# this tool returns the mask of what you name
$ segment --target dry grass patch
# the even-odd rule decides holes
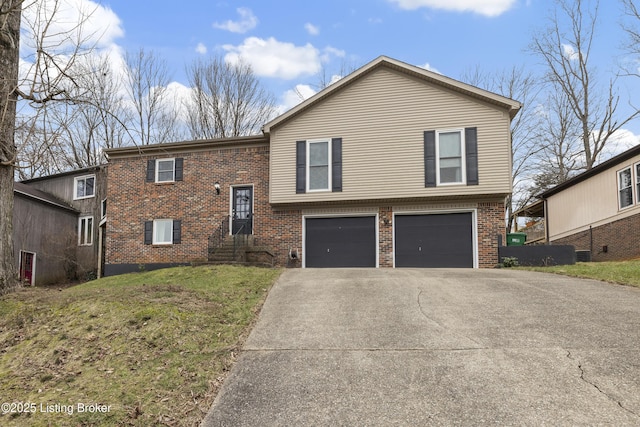
[[[631,261],[577,263],[574,265],[568,265],[548,267],[522,267],[523,269],[561,274],[575,277],[595,279],[605,281],[612,283],[635,286],[640,287],[640,260],[629,260]]]
[[[36,411],[0,415],[0,424],[4,426],[125,425],[141,426],[156,425],[185,426],[197,425],[208,411],[217,390],[269,289],[281,270],[243,267],[217,266],[195,268],[185,267],[111,277],[64,289],[28,288],[0,298],[0,394],[2,401],[35,404]],[[78,412],[78,404],[95,404],[110,408],[107,412]],[[25,410],[24,406],[11,409]]]

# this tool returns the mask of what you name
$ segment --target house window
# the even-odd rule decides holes
[[[90,176],[76,177],[74,180],[74,200],[87,198],[95,196],[95,175]]]
[[[78,241],[79,246],[89,246],[93,244],[93,217],[91,216],[79,217],[78,234],[79,236]]]
[[[620,209],[627,207],[633,204],[632,174],[631,167],[618,171],[619,205]]]
[[[636,194],[637,199],[639,197],[640,193],[640,163],[637,163],[635,166],[636,189]],[[640,199],[638,199],[636,203],[640,203]]]
[[[163,219],[159,220],[153,220],[153,244],[173,244],[173,220],[169,219]]]
[[[307,182],[308,184],[307,191],[329,191],[331,188],[331,144],[330,140],[319,140],[315,141],[308,141],[307,176]]]
[[[438,184],[459,184],[465,182],[464,169],[464,144],[462,131],[445,131],[443,132],[437,132],[437,142],[436,146],[437,152],[436,156],[438,163],[437,167],[438,179]]]
[[[106,217],[107,204],[107,200],[106,198],[102,200],[101,205],[101,217],[102,219]]]
[[[156,182],[175,182],[175,159],[156,159]]]

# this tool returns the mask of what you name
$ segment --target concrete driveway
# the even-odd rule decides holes
[[[287,269],[271,290],[258,321],[202,426],[267,426],[342,425],[346,426],[429,425],[601,425],[640,425],[640,289],[540,273],[506,270],[347,269]]]

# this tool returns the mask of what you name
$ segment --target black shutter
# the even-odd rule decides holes
[[[183,179],[183,158],[175,158],[174,164],[175,170],[175,181],[182,181]]]
[[[174,220],[173,223],[173,244],[180,244],[181,242],[181,220]]]
[[[147,161],[146,182],[154,182],[155,180],[155,167],[156,161],[154,160],[149,160]]]
[[[333,138],[332,141],[332,192],[342,192],[342,138]]]
[[[435,138],[435,131],[424,131],[424,152],[425,174],[425,187],[436,187],[436,161]]]
[[[467,185],[479,185],[478,168],[478,160],[477,137],[477,130],[476,126],[471,128],[465,128],[465,143],[466,165],[466,173]]]
[[[153,221],[145,221],[144,226],[144,244],[147,245],[151,245],[153,241]]]
[[[296,193],[300,194],[306,192],[306,141],[297,141],[296,144]]]

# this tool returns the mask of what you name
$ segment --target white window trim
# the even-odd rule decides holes
[[[79,200],[96,197],[95,196],[96,192],[96,182],[95,175],[86,175],[82,176],[76,177],[74,179],[74,195],[73,200]],[[78,196],[78,182],[81,180],[85,180],[89,178],[93,178],[94,182],[93,190],[93,194],[88,196]],[[85,183],[85,190],[86,188],[86,181]]]
[[[436,186],[448,186],[465,185],[467,181],[466,178],[466,166],[465,133],[464,128],[460,128],[456,129],[436,130],[435,146],[436,166]],[[454,182],[442,183],[440,177],[440,166],[439,143],[440,133],[452,133],[457,131],[460,135],[461,151],[461,182]]]
[[[175,162],[175,158],[159,158],[161,159],[156,159],[155,170],[155,182],[158,183],[168,183],[175,182],[176,171]],[[166,161],[172,161],[173,163],[173,173],[172,178],[171,180],[167,180],[159,181],[159,163]]]
[[[79,217],[78,224],[78,246],[93,246],[93,223],[94,219],[93,216],[88,215]],[[84,235],[87,236],[89,231],[91,238],[89,242],[83,242],[82,240],[83,222],[85,222],[84,231]],[[88,226],[89,223],[88,219],[91,219],[91,225],[90,230]]]
[[[634,188],[637,182],[634,179],[634,171],[631,165],[616,171],[616,179],[617,185],[616,196],[619,210],[624,210],[633,207],[635,204],[634,200],[636,200],[636,196]],[[620,174],[626,170],[630,170],[631,176],[631,186],[630,184],[632,198],[631,203],[627,206],[623,207],[621,204],[620,191],[622,190],[620,187],[621,182],[620,181]]]
[[[172,245],[173,243],[173,219],[168,219],[164,218],[166,219],[157,219],[153,220],[152,239],[152,244],[155,245]],[[169,221],[171,229],[170,234],[170,241],[168,242],[160,242],[156,240],[156,224],[161,221]]]
[[[638,172],[638,167],[640,166],[640,162],[638,162],[633,165],[632,170],[632,184],[635,203],[633,204],[640,204],[640,198],[638,197],[640,193],[638,190],[638,185],[640,185],[640,175]]]
[[[322,139],[314,139],[306,141],[306,160],[305,158],[306,168],[305,172],[306,176],[305,182],[306,188],[306,192],[310,193],[321,192],[331,192],[332,186],[332,143],[331,138],[324,138]],[[314,143],[324,143],[327,142],[328,156],[328,167],[327,171],[328,175],[328,185],[326,189],[310,189],[310,145]]]

